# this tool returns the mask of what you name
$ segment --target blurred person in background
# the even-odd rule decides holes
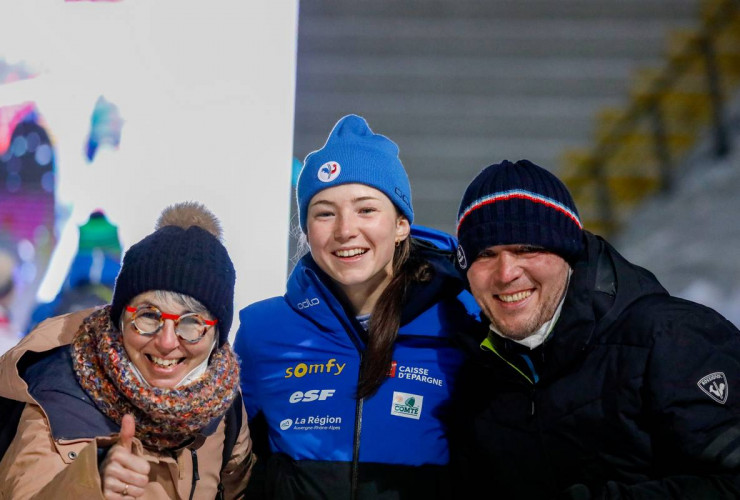
[[[44,322],[7,353],[0,364],[0,404],[10,408],[0,429],[0,482],[3,494],[15,500],[32,498],[69,499],[174,498],[206,499],[239,497],[245,488],[253,460],[249,433],[239,390],[239,365],[227,340],[233,316],[235,270],[221,239],[220,223],[211,212],[198,203],[184,203],[168,207],[160,216],[154,232],[127,250],[110,305],[60,316]]]
[[[30,332],[42,321],[48,318],[105,304],[111,301],[116,277],[120,269],[122,248],[119,240],[117,227],[109,222],[102,210],[96,210],[90,214],[88,221],[79,227],[78,248],[66,277],[57,296],[50,302],[38,304],[33,311],[26,332]]]
[[[466,275],[472,292],[489,323],[461,337],[472,359],[465,364],[456,395],[455,462],[459,475],[454,483],[466,492],[487,491],[501,498],[539,499],[562,498],[582,499],[657,498],[738,499],[740,490],[740,333],[730,322],[708,307],[670,296],[650,272],[627,261],[603,239],[584,230],[571,195],[563,183],[546,170],[526,160],[489,165],[470,183],[461,201],[458,217],[458,266]]]
[[[15,286],[15,270],[17,262],[13,254],[8,250],[4,248],[0,248],[0,355],[12,347],[16,345],[20,338],[19,333],[12,322],[10,309],[13,298]]]
[[[363,118],[350,114],[337,122],[323,147],[307,156],[297,184],[298,217],[310,251],[298,262],[287,282],[287,294],[252,304],[242,310],[234,348],[242,361],[242,387],[254,441],[268,440],[268,458],[263,464],[265,498],[449,498],[446,413],[451,387],[463,356],[450,342],[453,331],[473,324],[460,295],[469,297],[454,266],[454,239],[446,234],[411,226],[414,217],[409,181],[394,142],[372,131]]]

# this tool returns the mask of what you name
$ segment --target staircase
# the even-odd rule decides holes
[[[594,117],[599,110],[621,105],[627,98],[631,78],[639,68],[654,66],[663,56],[667,34],[672,30],[691,27],[696,21],[699,0],[488,0],[450,0],[370,1],[311,0],[300,4],[294,150],[297,159],[322,146],[333,124],[344,114],[356,113],[365,117],[376,132],[386,135],[400,145],[401,158],[410,176],[417,223],[453,232],[460,197],[468,183],[484,167],[499,160],[527,158],[557,173],[564,148],[585,146],[591,142]]]

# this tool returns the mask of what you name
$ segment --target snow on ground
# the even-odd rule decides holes
[[[629,223],[620,234],[610,240],[627,259],[652,271],[672,294],[704,304],[718,311],[735,324],[740,326],[740,125],[740,119],[732,124],[731,153],[723,159],[713,159],[709,153],[699,151],[678,171],[675,190],[647,201],[630,214]]]

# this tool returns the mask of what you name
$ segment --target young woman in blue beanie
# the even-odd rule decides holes
[[[220,237],[220,222],[204,207],[196,203],[183,203],[164,210],[154,232],[126,251],[110,305],[60,316],[43,322],[0,360],[0,498],[26,499],[144,499],[183,498],[196,499],[235,498],[243,494],[253,462],[249,432],[239,392],[239,364],[227,340],[233,314],[235,270]]]
[[[411,226],[414,216],[408,179],[393,141],[372,131],[363,118],[351,114],[337,122],[324,146],[306,157],[297,185],[300,225],[310,250],[297,264],[288,281],[286,294],[250,305],[241,311],[235,349],[242,362],[242,389],[253,435],[266,438],[266,456],[261,461],[266,498],[445,498],[449,492],[446,414],[450,394],[462,357],[449,341],[454,330],[465,328],[473,319],[466,306],[474,307],[454,267],[454,240],[445,234]]]

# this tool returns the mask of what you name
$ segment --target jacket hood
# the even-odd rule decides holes
[[[52,318],[40,324],[33,334],[25,336],[17,345],[0,358],[0,396],[18,401],[35,402],[28,393],[28,386],[19,374],[29,362],[21,359],[27,354],[29,359],[37,359],[36,354],[44,353],[62,345],[70,344],[83,319],[94,310],[88,309]]]
[[[456,240],[447,234],[431,229],[412,225],[412,250],[415,256],[427,261],[433,268],[431,281],[412,284],[407,296],[407,301],[404,305],[401,321],[402,325],[407,324],[441,300],[454,297],[464,290],[464,283],[454,265],[454,251],[456,247]],[[355,320],[348,308],[344,306],[332,291],[331,278],[319,268],[309,253],[297,263],[289,278],[285,297],[290,306],[298,313],[308,318],[323,330],[332,331],[339,329],[356,329]],[[465,305],[472,308],[473,301],[471,296],[470,303]]]
[[[608,329],[630,305],[647,296],[657,294],[668,294],[664,288],[650,271],[629,262],[602,238],[584,230],[584,237],[586,249],[583,257],[574,264],[572,274],[561,315],[552,333],[541,349],[550,366],[561,366],[586,348],[592,341],[594,337]]]
[[[574,270],[566,297],[565,307],[570,312],[566,316],[565,325],[569,316],[581,316],[591,318],[594,323],[594,328],[600,331],[606,328],[628,307],[642,297],[655,294],[668,294],[651,271],[629,262],[607,242],[602,238],[586,231],[585,236],[586,249],[585,256],[574,264]]]

